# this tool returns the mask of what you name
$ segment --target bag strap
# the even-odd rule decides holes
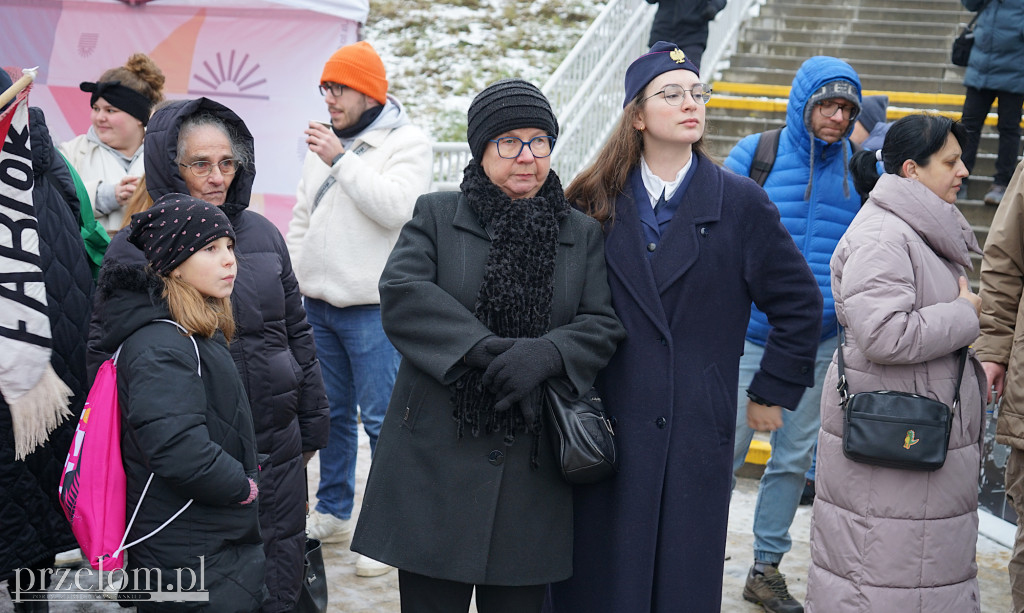
[[[152,531],[130,543],[125,544],[125,542],[155,474],[151,473],[126,528],[120,544],[111,557],[116,557],[121,552],[150,538],[160,532],[189,507],[195,499],[189,499],[183,506],[161,525]],[[193,343],[199,365],[196,372],[201,378],[201,359],[197,343],[192,335],[187,336]],[[177,322],[167,319],[156,319],[156,321],[172,324],[187,334],[187,330]],[[121,349],[119,346],[113,357],[115,365]]]
[[[845,409],[851,395],[849,394],[848,383],[845,376],[845,372],[843,352],[843,346],[845,343],[845,327],[839,326],[838,340],[837,361],[839,380],[836,387],[840,395],[840,405]],[[967,358],[968,348],[965,346],[958,351],[958,371],[953,404],[951,408],[952,412],[955,413],[960,403],[960,389]]]
[[[761,133],[754,154],[748,174],[758,185],[763,187],[775,163],[782,127]]]
[[[174,325],[190,339],[193,343],[199,365],[197,368],[197,373],[201,378],[201,359],[197,344],[193,335],[188,332],[184,327],[177,322],[169,319],[160,318],[153,321],[156,321],[168,323]]]

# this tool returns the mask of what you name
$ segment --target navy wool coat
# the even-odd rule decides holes
[[[613,305],[628,334],[596,383],[614,421],[621,462],[619,474],[611,481],[575,489],[574,577],[551,588],[552,609],[563,612],[685,611],[697,613],[720,610],[737,400],[738,368],[752,301],[767,314],[775,330],[768,339],[764,361],[750,388],[757,393],[795,407],[806,386],[813,384],[813,363],[820,328],[821,294],[805,261],[781,223],[778,210],[752,180],[732,174],[703,157],[678,209],[662,237],[656,253],[649,261],[633,194],[622,194],[616,202],[615,218],[606,229],[606,254]]]
[[[488,234],[464,196],[451,192],[421,196],[388,261],[380,283],[382,320],[385,332],[403,357],[371,467],[351,549],[410,572],[465,583],[497,585],[539,585],[568,578],[572,571],[572,487],[561,478],[546,428],[539,449],[537,470],[530,467],[532,435],[518,434],[512,446],[505,446],[502,433],[457,436],[449,385],[466,372],[461,360],[468,350],[491,333],[473,313],[490,247]],[[624,334],[611,306],[599,223],[575,210],[561,224],[555,264],[550,330],[543,336],[556,346],[565,364],[565,381],[579,391],[587,391]]]

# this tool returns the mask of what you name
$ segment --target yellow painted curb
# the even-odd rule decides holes
[[[755,439],[751,442],[745,461],[754,464],[765,465],[770,457],[771,453],[771,448],[769,442]]]

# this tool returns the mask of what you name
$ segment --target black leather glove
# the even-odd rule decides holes
[[[471,367],[486,370],[493,360],[497,356],[509,349],[515,343],[515,339],[499,337],[495,335],[490,335],[477,343],[464,355],[464,363]]]
[[[482,383],[496,395],[495,411],[505,411],[548,378],[561,374],[564,370],[564,365],[559,351],[551,341],[543,338],[520,338],[515,340],[512,347],[495,357],[484,373]]]

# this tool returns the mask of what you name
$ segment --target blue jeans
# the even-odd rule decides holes
[[[754,557],[756,561],[778,564],[791,547],[789,529],[798,507],[805,481],[805,473],[810,468],[820,423],[820,405],[823,382],[836,347],[836,337],[821,342],[815,360],[815,387],[807,389],[795,411],[783,410],[783,427],[770,434],[771,456],[761,479],[754,517]],[[762,346],[746,341],[744,353],[740,361],[738,410],[734,456],[734,474],[743,464],[755,430],[747,425],[746,407],[748,401],[746,390],[760,366],[764,351]]]
[[[366,305],[338,308],[320,300],[307,298],[305,302],[307,318],[312,327],[330,409],[330,429],[327,447],[320,450],[320,476],[316,510],[345,520],[352,517],[358,440],[357,410],[370,441],[371,455],[375,447],[396,377],[400,356],[383,333],[379,305]]]

